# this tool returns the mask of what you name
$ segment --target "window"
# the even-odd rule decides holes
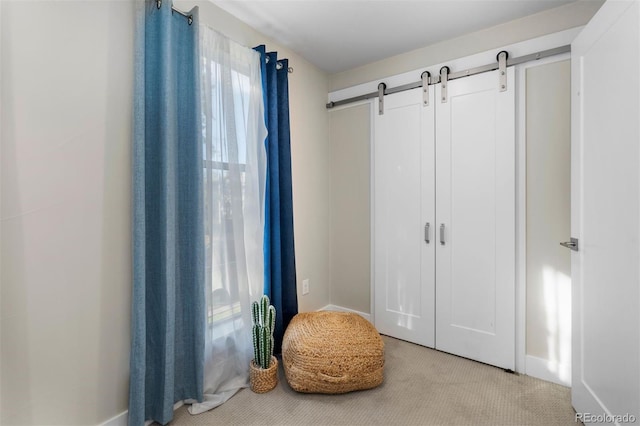
[[[205,190],[205,210],[207,217],[205,224],[205,245],[208,262],[206,271],[207,287],[211,291],[208,315],[208,324],[221,323],[240,314],[240,291],[248,280],[246,243],[245,206],[247,187],[247,161],[250,154],[247,145],[249,126],[255,124],[250,120],[251,86],[251,79],[247,69],[239,69],[235,67],[229,70],[214,60],[209,60],[208,70],[211,78],[210,92],[203,107],[210,110],[203,110],[203,146]]]

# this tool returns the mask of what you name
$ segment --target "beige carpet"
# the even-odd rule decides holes
[[[542,425],[576,425],[568,388],[529,377],[507,373],[500,369],[384,336],[385,348],[385,382],[376,389],[339,395],[300,394],[290,389],[280,370],[280,382],[274,390],[265,394],[255,394],[248,389],[243,389],[222,406],[203,414],[191,416],[184,406],[177,410],[171,425]]]

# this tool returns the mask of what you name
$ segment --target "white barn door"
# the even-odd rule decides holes
[[[640,8],[637,1],[607,1],[572,43],[572,189],[571,236],[578,239],[578,251],[572,251],[573,347],[572,401],[577,414],[586,422],[625,423],[624,415],[631,415],[640,420],[640,186],[640,33]]]
[[[429,106],[423,106],[422,89],[418,88],[384,97],[384,115],[378,115],[378,100],[375,105],[374,169],[373,173],[374,201],[374,301],[375,325],[381,333],[429,347],[434,347],[434,243],[434,113],[433,90]]]
[[[441,85],[436,85],[436,221],[438,235],[436,245],[436,348],[440,350],[511,370],[515,368],[515,87],[513,68],[507,68],[507,91],[499,91],[498,70],[455,80],[449,82],[446,103],[440,101],[443,95]]]

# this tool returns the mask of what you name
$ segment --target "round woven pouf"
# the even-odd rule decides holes
[[[380,335],[372,324],[357,314],[340,312],[318,311],[297,314],[290,322],[285,332],[282,347],[282,362],[286,380],[292,389],[298,392],[312,393],[337,394],[373,388],[382,384],[384,369],[384,343]]]
[[[278,360],[272,355],[269,368],[265,369],[260,368],[252,359],[250,363],[250,386],[252,391],[256,393],[265,393],[275,388],[278,382]]]

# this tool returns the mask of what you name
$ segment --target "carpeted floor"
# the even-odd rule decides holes
[[[385,382],[376,389],[339,395],[300,394],[290,389],[281,370],[279,385],[267,394],[256,394],[247,389],[242,390],[223,405],[206,413],[192,417],[184,406],[177,410],[171,425],[408,425],[540,425],[548,426],[563,425],[576,425],[568,388],[522,375],[509,374],[500,369],[384,336],[385,346]]]

